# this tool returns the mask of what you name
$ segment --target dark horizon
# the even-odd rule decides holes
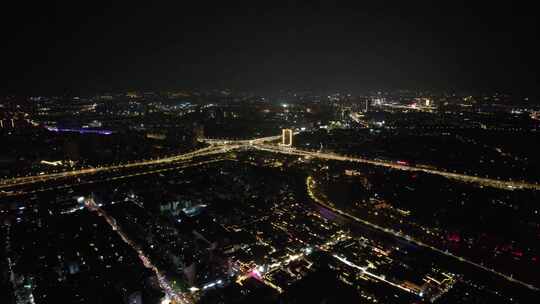
[[[264,92],[293,88],[312,90],[329,90],[355,92],[384,89],[473,90],[537,95],[538,80],[532,67],[536,53],[537,21],[530,6],[513,4],[503,5],[493,4],[489,7],[450,5],[410,4],[390,7],[346,6],[320,0],[317,4],[288,3],[267,5],[227,7],[213,4],[161,6],[157,5],[137,6],[77,4],[37,4],[29,11],[17,4],[5,10],[7,18],[2,21],[2,33],[5,40],[3,62],[5,78],[2,93],[13,94],[60,94],[66,92],[112,91],[129,89],[218,88]]]

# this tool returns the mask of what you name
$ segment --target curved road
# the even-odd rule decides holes
[[[270,136],[268,137],[258,138],[247,140],[203,139],[203,142],[210,144],[210,146],[191,152],[183,154],[151,160],[107,166],[40,175],[6,179],[0,181],[0,189],[10,188],[10,187],[63,178],[127,168],[141,167],[159,164],[164,164],[184,160],[189,160],[195,157],[206,156],[224,153],[242,148],[256,149],[267,152],[312,157],[322,159],[363,163],[399,170],[419,172],[442,176],[451,179],[478,184],[482,186],[493,187],[506,190],[523,189],[540,190],[540,184],[526,182],[524,181],[510,181],[485,178],[463,174],[434,169],[429,169],[386,161],[382,161],[356,157],[345,156],[333,153],[317,152],[303,150],[287,147],[265,144],[265,142],[278,140],[281,136]]]
[[[85,169],[27,177],[14,178],[0,181],[0,189],[57,179],[120,169],[138,167],[149,167],[151,171],[151,165],[171,163],[190,160],[197,157],[220,154],[243,148],[254,149],[267,152],[309,157],[331,160],[364,163],[399,170],[427,173],[461,181],[478,184],[482,186],[493,187],[507,190],[520,189],[540,190],[540,185],[521,181],[504,181],[432,169],[428,169],[391,162],[352,157],[329,153],[308,151],[287,147],[265,144],[265,142],[278,140],[281,136],[270,136],[266,137],[247,140],[203,139],[209,146],[189,153],[157,159],[102,167]],[[425,247],[445,255],[498,275],[508,280],[525,286],[533,290],[538,291],[537,287],[515,279],[497,271],[426,244],[390,229],[379,226],[356,217],[333,207],[311,196],[321,205],[339,214],[381,231],[406,240],[419,246]],[[308,190],[312,187],[308,179]]]
[[[268,152],[310,157],[322,159],[363,163],[372,165],[385,167],[398,170],[418,172],[422,172],[430,174],[442,176],[447,178],[466,182],[479,184],[483,186],[492,187],[506,190],[521,189],[540,190],[540,184],[531,183],[523,181],[510,181],[485,178],[463,174],[449,172],[441,170],[421,168],[419,167],[401,164],[394,162],[373,160],[364,158],[345,156],[332,153],[316,152],[264,144],[257,144],[252,146],[253,148]]]
[[[460,261],[479,268],[497,275],[507,280],[521,285],[535,291],[540,291],[540,289],[532,285],[514,278],[505,274],[477,263],[455,255],[447,251],[442,250],[422,242],[422,241],[415,239],[408,235],[403,234],[388,228],[383,227],[357,217],[334,207],[316,196],[313,192],[315,182],[311,176],[309,176],[306,181],[307,190],[310,197],[318,204],[340,215],[374,229],[404,240],[418,246],[430,249],[436,252],[459,260]]]

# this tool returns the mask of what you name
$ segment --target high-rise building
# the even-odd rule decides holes
[[[283,129],[282,132],[282,145],[285,146],[292,146],[293,135],[293,131],[290,129]]]

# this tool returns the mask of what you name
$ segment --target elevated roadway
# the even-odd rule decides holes
[[[113,179],[126,178],[143,174],[147,171],[156,172],[156,165],[173,166],[178,166],[178,162],[189,162],[199,157],[217,155],[240,149],[253,149],[267,152],[329,160],[362,163],[397,170],[426,173],[464,182],[472,183],[487,187],[493,187],[506,190],[521,189],[540,190],[540,185],[523,181],[508,181],[485,178],[435,169],[429,169],[393,162],[354,157],[319,151],[310,151],[270,144],[267,143],[279,140],[282,136],[270,136],[266,137],[244,140],[208,139],[201,139],[210,146],[187,153],[156,159],[106,166],[33,176],[14,178],[0,181],[0,197],[6,194],[1,192],[16,186],[29,186],[34,183],[44,182],[63,178],[74,177],[105,172],[115,173]],[[337,209],[332,208],[333,211],[397,237],[405,238],[417,244],[454,258],[500,276],[508,280],[525,286],[534,290],[539,289],[526,283],[518,281],[494,270],[439,249],[402,235],[397,235],[392,231],[383,227],[379,227],[373,224]],[[123,173],[117,171],[128,168],[143,169],[138,173],[129,172]],[[314,185],[308,180],[308,190]]]
[[[114,165],[104,166],[46,174],[22,177],[0,180],[0,191],[18,186],[70,177],[75,177],[79,176],[123,169],[151,167],[155,165],[164,165],[181,161],[188,161],[197,157],[215,155],[225,153],[242,148],[254,149],[268,152],[308,157],[320,159],[361,163],[398,170],[424,173],[442,176],[451,179],[465,182],[478,184],[482,186],[491,187],[508,190],[521,189],[540,190],[540,184],[523,181],[500,180],[469,175],[451,172],[439,169],[432,169],[386,161],[341,155],[337,154],[320,151],[310,151],[270,144],[268,142],[279,140],[282,136],[269,136],[260,138],[241,140],[213,139],[201,139],[210,146],[183,154],[173,156]]]
[[[397,170],[417,172],[421,172],[445,177],[449,179],[457,180],[465,182],[478,184],[482,186],[491,187],[507,190],[520,189],[540,190],[540,184],[533,183],[522,181],[518,181],[500,180],[450,172],[442,170],[422,168],[415,166],[400,164],[396,162],[384,161],[355,157],[341,155],[332,153],[309,151],[286,147],[264,144],[255,144],[253,148],[267,152],[284,154],[301,156],[338,161],[344,161],[362,163],[389,168]]]

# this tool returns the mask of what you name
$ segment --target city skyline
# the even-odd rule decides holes
[[[305,1],[254,3],[231,2],[117,3],[12,2],[3,6],[0,30],[4,42],[0,59],[3,78],[0,95],[0,303],[11,304],[229,304],[367,303],[376,304],[527,304],[540,302],[540,105],[535,67],[537,26],[536,9],[523,3],[466,3]]]

